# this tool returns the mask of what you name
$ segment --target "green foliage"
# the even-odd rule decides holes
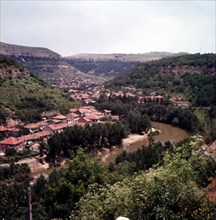
[[[15,77],[10,78],[5,75],[4,80],[1,84],[0,89],[1,96],[0,97],[0,103],[3,110],[2,116],[0,118],[2,121],[6,119],[4,108],[9,108],[14,111],[16,116],[18,116],[21,120],[28,121],[37,121],[41,119],[40,114],[44,111],[55,110],[59,110],[63,112],[71,107],[72,103],[64,97],[62,92],[56,88],[52,88],[47,84],[38,80],[38,79],[29,76]]]
[[[130,111],[128,115],[126,116],[125,121],[124,119],[125,124],[129,126],[129,129],[131,133],[137,133],[142,134],[143,132],[147,132],[150,127],[151,127],[151,123],[150,118],[146,115],[142,115],[140,112]]]
[[[32,151],[34,150],[27,149],[20,151],[17,152],[15,149],[6,149],[5,155],[6,154],[4,157],[0,157],[0,163],[6,163],[17,162],[22,159],[32,157],[39,155],[40,154],[36,151]]]
[[[0,219],[3,219],[8,220],[6,219],[15,220],[25,220],[27,215],[27,201],[28,195],[27,197],[28,188],[29,184],[27,180],[23,181],[25,182],[12,184],[10,185],[5,183],[1,184],[0,185],[0,208],[1,206],[0,213]]]
[[[156,121],[174,125],[175,126],[185,129],[191,132],[196,132],[201,129],[200,124],[196,115],[189,109],[178,108],[168,104],[162,103],[138,103],[133,100],[128,100],[123,102],[121,97],[113,97],[102,101],[97,103],[96,106],[99,110],[105,109],[109,109],[113,112],[111,113],[120,115],[122,119],[124,119],[125,123],[129,128],[130,131],[134,133],[140,133],[146,130],[149,126],[149,118],[154,121]]]
[[[0,167],[0,181],[8,179],[14,177],[19,176],[21,174],[26,174],[30,173],[30,169],[28,165],[26,164],[19,164],[21,165],[17,164],[11,163],[10,166],[6,166]]]
[[[126,176],[134,174],[136,172],[140,171],[147,170],[153,166],[153,165],[160,164],[162,161],[163,155],[166,150],[170,150],[174,148],[173,147],[171,143],[167,143],[163,145],[159,142],[158,142],[148,146],[148,147],[144,146],[140,148],[135,152],[128,153],[124,151],[116,158],[115,163],[114,165],[110,165],[109,167],[112,172],[115,171],[120,172],[120,173],[125,175]]]
[[[112,124],[97,124],[90,126],[83,127],[79,126],[75,126],[70,128],[65,129],[61,134],[57,133],[52,136],[48,141],[49,148],[48,157],[54,161],[58,155],[59,156],[62,151],[66,157],[70,157],[76,154],[78,148],[86,149],[90,152],[94,152],[103,147],[111,147],[115,145],[121,145],[122,139],[126,137],[126,130],[124,125],[120,121]]]
[[[216,54],[194,54],[192,55],[185,55],[178,57],[174,57],[164,58],[160,60],[141,64],[129,70],[119,77],[116,78],[111,81],[107,82],[107,86],[113,88],[118,88],[122,86],[132,86],[137,88],[144,89],[148,93],[152,91],[156,91],[157,93],[166,95],[171,94],[181,93],[185,97],[191,101],[194,106],[205,106],[216,105],[216,77],[215,73],[216,69]]]
[[[83,151],[79,151],[76,157],[72,160],[68,161],[68,168],[59,171],[55,171],[51,173],[47,182],[44,178],[40,177],[36,183],[33,188],[35,197],[38,200],[35,203],[39,201],[40,206],[45,207],[46,217],[43,219],[61,218],[66,219],[64,218],[68,217],[72,209],[74,209],[76,204],[82,196],[86,193],[88,188],[90,184],[96,183],[99,185],[104,185],[105,183],[109,183],[113,182],[113,178],[112,174],[108,173],[107,168],[101,166],[99,162],[93,159],[88,157]]]
[[[72,210],[71,219],[99,219],[114,219],[121,215],[133,219],[147,219],[151,220],[156,219],[160,220],[165,219],[215,219],[216,210],[212,203],[207,198],[199,186],[206,182],[206,177],[200,174],[205,173],[208,177],[216,174],[215,173],[215,161],[213,162],[214,166],[209,166],[209,159],[208,157],[198,153],[195,150],[199,140],[196,136],[191,143],[186,144],[181,148],[190,148],[191,153],[189,157],[187,158],[182,157],[182,151],[177,151],[173,153],[165,155],[163,165],[158,166],[147,171],[138,173],[112,185],[108,185],[100,187],[98,185],[94,185],[89,189],[87,194],[81,198],[78,204],[78,210]]]

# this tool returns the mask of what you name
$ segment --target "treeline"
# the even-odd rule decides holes
[[[204,107],[212,105],[216,105],[216,55],[214,54],[195,54],[193,55],[185,55],[178,57],[171,57],[138,65],[135,67],[127,71],[119,77],[117,77],[106,84],[108,88],[119,88],[123,86],[130,86],[142,89],[144,93],[155,91],[163,95],[169,94],[170,95],[178,93],[182,94],[186,99],[190,100],[193,106],[202,106]]]
[[[125,126],[120,122],[115,123],[97,124],[90,126],[88,125],[84,127],[74,125],[76,126],[70,128],[66,128],[62,133],[55,133],[48,141],[49,149],[48,156],[51,160],[55,160],[57,156],[59,156],[62,152],[67,157],[73,157],[77,152],[79,148],[85,149],[89,152],[93,152],[103,148],[103,147],[110,148],[113,146],[118,146],[122,144],[122,139],[126,137],[128,133]]]
[[[115,114],[120,115],[122,119],[127,118],[127,122],[131,123],[131,129],[136,129],[136,125],[135,122],[140,123],[136,121],[138,120],[133,120],[133,122],[129,120],[130,116],[136,117],[136,112],[141,116],[147,115],[151,120],[165,123],[169,124],[185,129],[190,132],[195,132],[201,129],[197,116],[193,113],[191,109],[180,108],[173,106],[168,102],[158,103],[138,103],[131,98],[127,99],[127,101],[122,101],[122,97],[119,96],[114,98],[106,98],[102,97],[95,105],[99,110],[106,109],[110,109],[114,115]]]

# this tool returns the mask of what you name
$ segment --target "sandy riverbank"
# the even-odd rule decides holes
[[[144,141],[148,139],[148,135],[146,134],[140,135],[136,134],[132,134],[127,137],[128,138],[123,139],[122,143],[123,147],[128,147],[133,144]]]

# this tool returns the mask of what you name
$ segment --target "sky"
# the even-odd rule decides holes
[[[194,1],[181,1],[177,0],[161,1],[122,1],[118,0],[114,1],[108,0],[93,1],[53,0],[0,0],[1,3],[0,12],[1,19],[0,40],[2,42],[27,46],[46,47],[64,56],[66,56],[83,53],[142,53],[154,51],[182,52],[197,53],[216,53],[216,0]]]

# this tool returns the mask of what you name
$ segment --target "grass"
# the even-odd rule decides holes
[[[53,88],[47,84],[42,81],[30,76],[26,76],[14,77],[6,76],[3,78],[1,78],[0,87],[0,106],[3,108],[9,108],[11,112],[16,113],[14,114],[20,116],[21,113],[37,112],[39,114],[45,111],[53,110],[57,110],[63,113],[67,111],[73,104],[66,96],[64,96],[61,90],[57,88]]]

